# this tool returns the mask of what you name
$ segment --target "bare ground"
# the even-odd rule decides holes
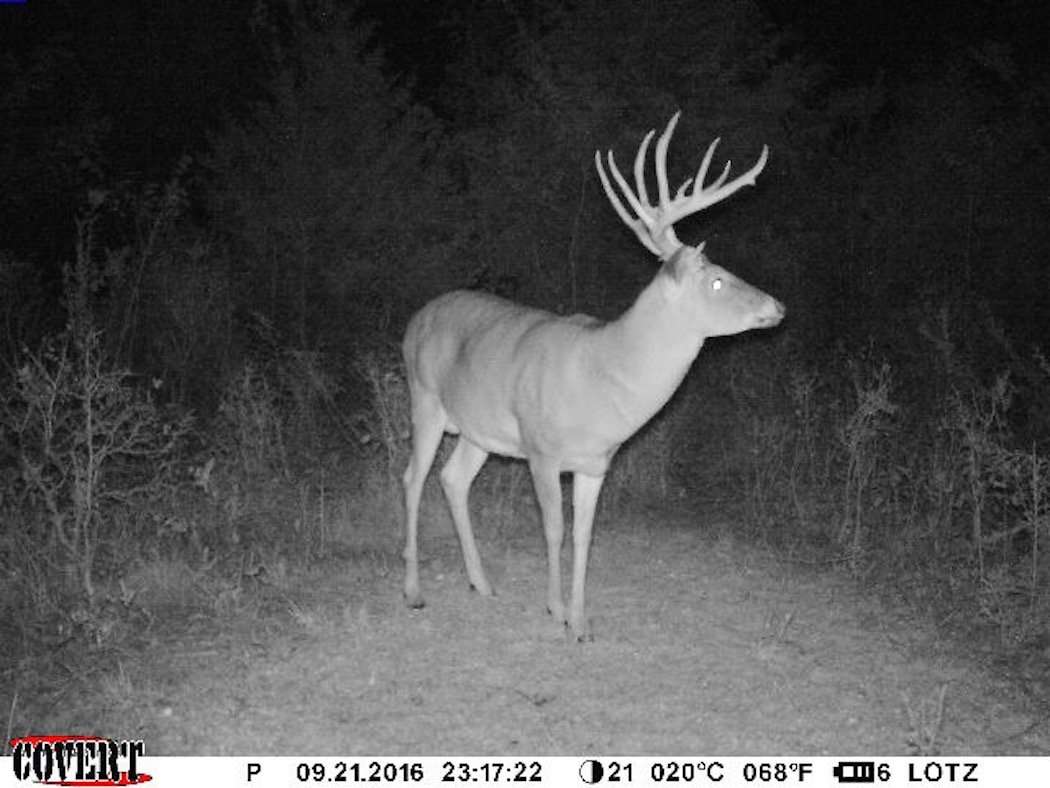
[[[651,512],[599,519],[592,551],[588,606],[596,641],[572,644],[544,612],[544,552],[538,524],[508,538],[479,539],[498,597],[487,601],[468,590],[455,538],[424,533],[422,545],[425,610],[409,611],[400,600],[401,569],[394,548],[335,557],[306,576],[288,576],[257,593],[268,602],[228,617],[221,626],[207,616],[154,625],[137,648],[124,647],[93,666],[53,678],[46,705],[15,699],[14,732],[86,732],[145,739],[149,754],[364,755],[777,754],[1050,754],[1048,707],[976,653],[858,592],[855,585],[829,572],[787,561],[724,536],[732,527],[714,517]]]

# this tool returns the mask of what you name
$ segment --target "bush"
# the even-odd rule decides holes
[[[46,343],[39,352],[26,351],[13,376],[5,383],[0,412],[0,434],[17,466],[15,507],[43,561],[47,562],[54,556],[91,601],[95,596],[95,570],[99,554],[118,539],[119,512],[149,508],[177,478],[174,465],[179,445],[189,426],[188,418],[166,417],[153,404],[148,387],[139,386],[129,371],[111,368],[100,349],[98,333],[89,333],[79,342],[67,335]]]

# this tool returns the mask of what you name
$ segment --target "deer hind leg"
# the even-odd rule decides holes
[[[410,460],[403,477],[405,497],[406,521],[406,542],[403,554],[406,564],[404,592],[407,603],[412,608],[423,608],[424,602],[420,592],[418,570],[418,515],[421,496],[424,484],[442,437],[447,418],[443,408],[438,400],[421,392],[412,392],[412,450]]]
[[[574,511],[573,524],[573,577],[568,619],[569,626],[578,641],[586,641],[591,639],[588,623],[585,614],[585,588],[589,549],[597,499],[604,480],[604,476],[596,477],[575,473],[574,481],[573,507]]]
[[[566,623],[566,614],[562,597],[561,578],[561,550],[564,532],[559,467],[537,460],[530,460],[530,469],[541,511],[547,547],[548,569],[547,608],[555,620],[562,623]]]
[[[461,546],[469,580],[474,589],[483,596],[492,596],[492,589],[484,573],[479,552],[475,542],[469,512],[468,498],[471,484],[487,458],[488,453],[461,436],[440,474],[441,483],[448,501]]]

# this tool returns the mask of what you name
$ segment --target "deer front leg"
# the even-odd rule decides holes
[[[566,619],[564,604],[562,600],[560,557],[564,531],[559,470],[555,464],[542,460],[530,460],[530,469],[540,507],[547,547],[548,567],[547,609],[557,622],[565,623]]]
[[[574,508],[573,525],[573,539],[574,543],[572,587],[568,618],[569,627],[579,642],[592,640],[585,612],[585,588],[589,549],[597,500],[604,480],[604,476],[593,477],[577,472],[574,476],[574,486],[573,503]]]

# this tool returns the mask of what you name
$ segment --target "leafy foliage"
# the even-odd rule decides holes
[[[246,288],[242,300],[288,330],[290,339],[301,347],[312,346],[321,331],[326,339],[367,328],[388,330],[393,316],[404,313],[403,299],[412,301],[419,283],[444,267],[454,249],[458,216],[441,174],[440,126],[429,112],[412,102],[408,90],[383,73],[383,55],[370,43],[370,30],[352,25],[344,13],[299,19],[293,46],[280,51],[268,101],[259,104],[251,120],[234,124],[214,139],[207,163],[211,175],[209,201],[212,217],[230,243],[237,261],[235,277]]]
[[[70,344],[68,337],[59,344],[46,346],[38,353],[27,353],[0,408],[0,433],[17,463],[19,474],[16,484],[25,503],[22,514],[26,522],[41,529],[39,546],[55,550],[89,599],[94,598],[96,557],[116,537],[109,525],[117,508],[141,508],[157,501],[173,477],[172,463],[189,423],[184,419],[164,418],[144,392],[133,385],[128,371],[110,369],[100,351],[98,333],[91,333]]]

